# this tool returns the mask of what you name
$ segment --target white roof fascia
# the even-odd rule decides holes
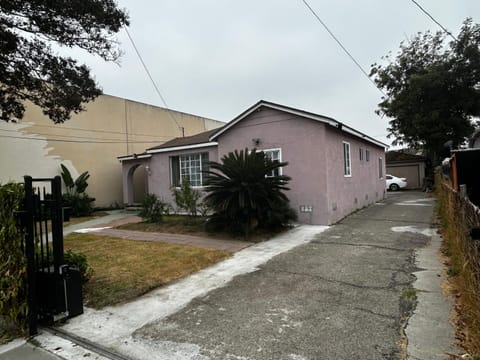
[[[140,155],[132,155],[120,156],[116,158],[120,161],[127,160],[133,160],[138,159],[149,158],[153,155],[147,154],[144,154]]]
[[[302,117],[304,117],[319,121],[334,126],[335,126],[339,123],[337,121],[333,120],[321,115],[307,114],[304,111],[287,108],[273,104],[268,104],[262,103],[264,104],[258,104],[260,105],[269,107],[278,110],[285,112],[286,112]]]
[[[350,134],[369,142],[373,143],[378,146],[381,147],[385,148],[389,148],[389,145],[386,144],[374,139],[369,136],[362,133],[343,124],[342,125],[341,131],[342,130]]]
[[[165,148],[147,150],[147,153],[150,154],[160,153],[167,152],[183,150],[194,149],[206,147],[216,146],[219,144],[216,142],[210,142],[206,143],[202,143],[190,145],[177,146]]]
[[[211,136],[210,136],[209,140],[212,141],[218,137],[220,135],[233,126],[244,118],[246,117],[255,111],[261,106],[264,104],[258,104],[258,105],[252,108],[246,113],[242,116],[234,120],[227,125],[222,128],[221,129],[220,131],[215,133]]]
[[[322,116],[308,116],[304,113],[302,111],[298,111],[280,106],[273,104],[261,102],[254,107],[240,117],[234,120],[226,126],[222,128],[219,132],[213,134],[210,138],[210,140],[213,140],[229,129],[243,119],[248,116],[262,106],[264,106],[284,112],[286,112],[303,117],[307,117],[335,126],[336,123]]]
[[[340,129],[350,134],[381,147],[388,148],[389,146],[366,135],[348,126],[333,119],[328,118],[320,115],[316,115],[304,112],[304,111],[287,108],[274,104],[261,102],[240,117],[236,119],[226,126],[222,128],[219,132],[213,134],[210,138],[210,140],[213,140],[229,129],[243,119],[248,116],[262,106],[268,107],[274,109],[285,112],[302,117],[307,118],[321,122],[332,126]]]

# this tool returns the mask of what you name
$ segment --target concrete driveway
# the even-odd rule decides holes
[[[403,329],[415,305],[411,288],[416,277],[412,273],[419,270],[415,263],[415,252],[431,241],[432,231],[431,226],[434,198],[428,194],[412,192],[389,193],[387,200],[357,212],[329,229],[311,228],[312,235],[302,240],[296,239],[303,233],[299,230],[279,239],[240,251],[231,259],[200,274],[148,295],[136,303],[97,312],[87,311],[86,315],[70,321],[63,330],[91,340],[129,358],[142,359],[289,359],[397,359],[405,355],[407,342]],[[248,262],[249,269],[221,278],[235,266],[235,257],[239,263]],[[49,336],[38,338],[45,348],[57,346]],[[429,331],[429,323],[428,319],[415,329],[422,334]],[[265,251],[270,252],[267,258],[257,263],[251,260],[265,255]],[[449,307],[443,308],[447,324]]]
[[[402,336],[402,325],[413,305],[406,290],[414,280],[414,250],[425,245],[430,238],[433,198],[424,193],[394,193],[384,202],[355,213],[316,237],[313,241],[277,256],[254,273],[237,277],[226,286],[194,300],[180,312],[150,324],[137,331],[134,336],[156,341],[198,346],[199,354],[211,359],[399,359],[406,343]]]

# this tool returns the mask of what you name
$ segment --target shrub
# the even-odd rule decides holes
[[[80,194],[71,194],[67,193],[62,195],[63,206],[70,208],[70,214],[77,217],[82,216],[87,216],[92,214],[94,210],[93,203],[96,199],[89,197],[86,193]]]
[[[94,272],[89,264],[86,256],[82,253],[73,252],[72,250],[69,250],[64,253],[64,262],[70,266],[78,269],[80,273],[82,284],[86,283],[92,276]]]
[[[61,175],[67,191],[68,192],[62,195],[63,201],[63,206],[70,208],[70,214],[73,216],[88,216],[94,211],[93,203],[95,199],[90,197],[85,193],[89,183],[87,181],[90,176],[87,170],[74,180],[68,168],[61,164],[61,168],[62,170]]]
[[[192,188],[190,181],[186,177],[182,181],[181,187],[179,189],[173,188],[172,192],[175,200],[175,202],[178,208],[185,211],[192,216],[197,216],[197,212],[200,206],[199,201],[201,197],[201,193],[197,190]]]
[[[237,150],[222,157],[221,163],[209,162],[210,169],[207,174],[205,203],[214,211],[207,224],[207,230],[227,230],[234,233],[240,233],[247,237],[253,231],[258,228],[270,228],[284,226],[296,218],[295,212],[289,205],[289,201],[283,191],[289,190],[287,185],[291,177],[280,175],[276,169],[287,165],[286,162],[273,161],[262,152],[246,149],[239,152]]]
[[[15,219],[15,212],[20,209],[24,196],[24,191],[23,184],[15,183],[8,183],[4,185],[0,185],[0,286],[0,315],[7,323],[14,324],[23,330],[25,330],[27,309],[26,292],[26,261],[21,247],[22,239],[22,235],[18,229]]]
[[[144,197],[142,204],[142,209],[139,215],[144,221],[149,222],[161,222],[163,214],[168,214],[169,210],[169,205],[159,199],[158,199],[157,195],[151,193],[147,193]]]
[[[285,227],[291,224],[291,222],[297,220],[297,214],[294,209],[290,207],[288,202],[281,200],[277,203],[272,205],[265,213],[264,219],[262,223],[265,228],[271,229],[275,229],[281,227]]]

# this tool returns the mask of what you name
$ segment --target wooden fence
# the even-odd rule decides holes
[[[477,232],[480,227],[480,208],[476,206],[464,195],[456,191],[445,181],[441,181],[441,188],[445,202],[446,210],[449,218],[455,225],[456,230],[455,239],[462,250],[464,258],[464,266],[471,270],[473,286],[477,295],[480,295],[480,239]]]

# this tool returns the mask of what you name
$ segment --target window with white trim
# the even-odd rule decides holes
[[[363,148],[359,147],[359,160],[362,161],[363,161],[364,157],[364,155]]]
[[[367,149],[366,148],[365,155],[365,160],[368,162],[370,159],[370,151]]]
[[[277,149],[272,149],[260,150],[258,151],[264,152],[265,156],[274,162],[281,162],[281,149],[279,148]],[[267,174],[267,177],[270,177],[282,175],[282,168],[280,167],[275,169],[269,174]]]
[[[203,172],[208,170],[208,152],[204,153],[198,153],[188,154],[170,157],[171,167],[171,178],[172,186],[177,187],[181,185],[184,179],[188,179],[192,187],[200,187],[204,185],[205,176]]]
[[[350,144],[346,142],[343,142],[343,158],[344,172],[344,176],[346,177],[350,177],[351,175],[351,161]]]
[[[383,160],[380,156],[379,160],[378,165],[379,163],[379,178],[382,179],[383,177]]]

